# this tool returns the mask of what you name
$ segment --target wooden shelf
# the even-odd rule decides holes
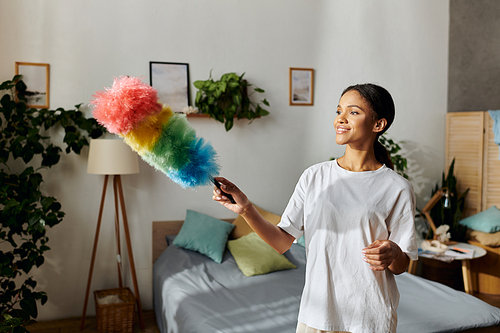
[[[210,115],[199,113],[189,113],[191,114],[186,114],[186,117],[191,118],[208,118],[209,116]]]
[[[186,114],[186,117],[191,118],[207,118],[211,117],[207,114],[197,113],[190,113]],[[237,119],[237,115],[235,115],[234,118]],[[259,116],[255,119],[261,118],[261,116]],[[246,118],[242,118],[240,119],[245,119],[249,120]]]

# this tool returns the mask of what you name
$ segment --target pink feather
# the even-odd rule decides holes
[[[106,88],[105,91],[98,91],[93,95],[94,99],[90,103],[94,106],[93,115],[97,121],[105,127],[111,133],[124,135],[130,131],[142,120],[146,117],[153,114],[159,113],[163,106],[158,102],[157,91],[152,87],[144,83],[138,78],[134,77],[122,76],[115,79],[111,88]]]

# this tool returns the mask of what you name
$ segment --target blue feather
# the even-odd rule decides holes
[[[189,162],[183,167],[179,169],[170,169],[166,171],[167,176],[182,187],[185,188],[189,188],[207,185],[211,185],[211,179],[219,174],[220,167],[217,161],[217,157],[216,152],[210,143],[205,141],[203,138],[196,138],[192,143],[189,153]]]

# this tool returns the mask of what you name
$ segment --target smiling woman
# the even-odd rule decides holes
[[[295,240],[304,236],[308,257],[306,268],[306,278],[299,311],[297,333],[318,332],[311,327],[325,331],[360,332],[396,332],[397,318],[396,313],[399,297],[394,275],[401,274],[407,269],[410,259],[417,260],[417,248],[414,229],[415,197],[411,184],[392,170],[393,166],[387,151],[378,139],[393,122],[395,109],[391,95],[383,88],[370,83],[348,87],[342,94],[335,119],[336,143],[346,145],[345,155],[338,159],[313,165],[304,171],[277,226],[264,219],[246,196],[238,187],[222,177],[217,178],[224,192],[231,194],[235,202],[231,203],[220,189],[214,188],[214,199],[230,210],[241,215],[257,234],[277,251],[281,253],[287,251]],[[317,272],[329,272],[328,276]]]
[[[342,145],[347,144],[346,148],[346,155],[340,158],[338,163],[348,164],[350,162],[344,160],[347,154],[348,158],[351,154],[347,151],[353,148],[358,154],[362,152],[369,153],[373,150],[377,162],[376,165],[367,166],[369,171],[377,168],[384,164],[394,170],[394,166],[387,150],[378,140],[381,135],[384,134],[391,125],[395,116],[395,109],[393,100],[389,92],[382,87],[371,84],[364,84],[347,87],[343,92],[337,110],[337,116],[335,119],[334,124],[336,131],[336,143]],[[357,169],[355,165],[345,167],[356,169],[350,171],[367,171],[365,170]]]
[[[336,143],[340,145],[349,144],[348,148],[353,148],[359,150],[366,151],[372,148],[378,133],[386,127],[387,122],[385,118],[379,119],[375,118],[368,104],[357,91],[352,90],[346,92],[342,97],[337,108],[337,116],[335,119],[334,124],[336,131]]]

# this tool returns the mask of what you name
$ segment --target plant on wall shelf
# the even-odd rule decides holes
[[[37,283],[29,274],[34,267],[40,267],[44,262],[44,252],[48,250],[46,228],[54,226],[61,222],[65,214],[57,199],[44,193],[41,189],[43,178],[40,169],[52,167],[58,163],[63,149],[50,141],[47,130],[52,128],[63,127],[65,134],[63,139],[66,153],[74,152],[79,154],[82,148],[89,144],[87,137],[98,138],[104,134],[104,129],[93,119],[87,119],[79,109],[80,105],[76,105],[75,110],[65,110],[61,108],[54,110],[26,108],[26,86],[18,74],[12,79],[4,82],[0,86],[0,219],[2,223],[0,229],[0,332],[27,332],[25,326],[38,316],[37,301],[41,301],[42,306],[47,300],[46,292],[36,290]],[[12,163],[15,159],[21,161]]]
[[[208,80],[203,81],[199,80],[194,82],[194,86],[198,89],[196,96],[195,105],[201,113],[206,114],[218,121],[225,124],[226,131],[228,131],[234,126],[234,118],[241,119],[245,118],[251,120],[268,115],[268,111],[261,107],[260,103],[252,102],[249,97],[248,88],[253,86],[243,79],[244,74],[238,75],[234,73],[227,73],[222,75],[221,80],[213,81],[211,73]],[[264,93],[264,90],[254,86],[253,91],[257,93]],[[269,107],[269,103],[265,98],[259,102]]]

